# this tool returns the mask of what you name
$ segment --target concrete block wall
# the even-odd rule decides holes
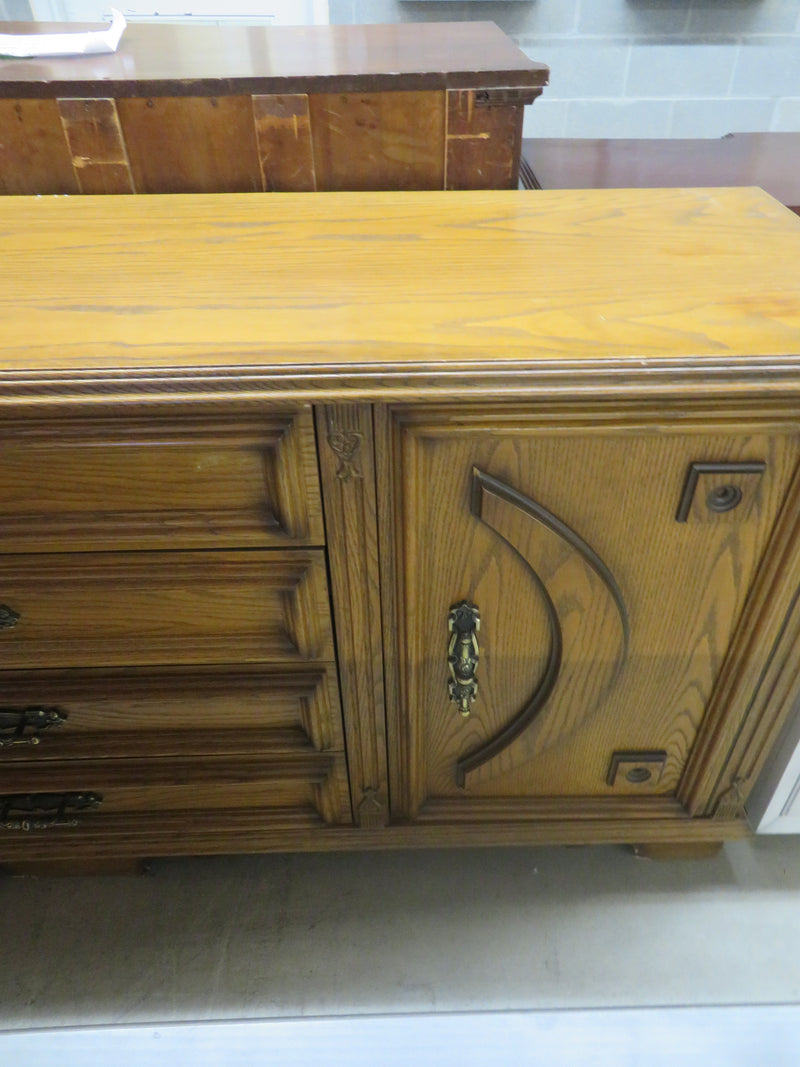
[[[517,0],[513,2],[422,2],[418,0],[329,0],[332,23],[471,20],[494,20],[531,57],[551,66],[551,84],[526,114],[525,135],[559,137],[717,137],[729,132],[766,131],[800,131],[800,0]]]

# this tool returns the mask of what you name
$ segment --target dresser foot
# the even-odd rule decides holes
[[[631,846],[634,855],[640,858],[662,861],[710,859],[720,854],[723,846],[723,842],[717,841],[706,842],[665,843],[636,844]]]

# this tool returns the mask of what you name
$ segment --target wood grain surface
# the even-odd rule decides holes
[[[520,410],[397,409],[386,447],[391,481],[382,495],[390,504],[397,591],[384,598],[396,610],[394,650],[402,683],[389,701],[390,749],[396,746],[395,799],[404,815],[414,813],[432,797],[610,796],[606,776],[614,751],[662,750],[668,753],[664,773],[643,794],[675,794],[727,655],[728,646],[800,455],[797,434],[770,434],[767,426],[743,432],[715,425],[712,413],[698,423],[630,422],[614,430],[599,411],[586,410],[582,427],[557,427]],[[540,503],[587,542],[602,559],[618,584],[630,618],[630,647],[610,690],[601,681],[620,659],[613,628],[590,625],[592,590],[568,552],[559,565],[558,580],[568,574],[574,590],[560,609],[571,658],[563,662],[565,703],[559,703],[559,687],[534,724],[510,747],[458,786],[454,762],[505,727],[535,692],[544,671],[552,637],[538,581],[525,558],[473,513],[470,502],[472,471],[477,466]],[[766,460],[758,505],[737,521],[679,524],[674,519],[689,464],[701,456],[724,460]],[[446,618],[449,607],[464,597],[481,610],[479,699],[466,723],[449,700],[446,683]],[[728,723],[746,710],[746,697],[737,708],[725,708]]]
[[[541,87],[547,84],[548,66],[532,60],[491,21],[306,26],[129,24],[116,52],[112,55],[39,59],[35,63],[0,59],[0,97],[76,96],[223,95],[229,93],[330,91],[334,92],[500,86]],[[44,22],[6,24],[6,32],[40,33],[55,29]]]
[[[0,514],[0,550],[10,553],[47,550],[247,547],[280,547],[324,544],[324,536],[313,424],[310,409],[271,409],[222,415],[217,408],[176,418],[175,413],[149,418],[126,415],[50,420],[0,420]]]
[[[313,94],[309,100],[317,188],[322,191],[363,190],[441,190],[444,184],[445,94],[441,92],[396,92],[367,94]]]
[[[173,663],[256,662],[288,663],[332,659],[331,632],[324,559],[317,549],[261,552],[235,551],[208,553],[68,553],[0,557],[0,600],[21,615],[15,628],[0,630],[0,663],[4,669]]]
[[[325,508],[332,603],[334,611],[337,652],[354,813],[359,825],[383,825],[388,821],[389,811],[384,694],[384,648],[381,617],[374,436],[371,410],[367,405],[342,405],[317,408],[320,469],[325,488]]]
[[[127,194],[135,191],[125,144],[120,124],[116,103],[113,99],[94,98],[76,99],[59,99],[58,105],[79,189],[82,194]]]
[[[52,759],[133,756],[207,755],[214,753],[274,754],[308,749],[344,751],[335,671],[331,669],[293,670],[257,665],[236,664],[227,666],[161,667],[71,671],[3,671],[0,675],[0,705],[4,709],[35,706],[56,707],[66,722],[38,733],[38,744],[0,746],[0,766],[21,761],[39,765]]]
[[[800,350],[800,220],[757,189],[551,192],[533,196],[520,192],[423,193],[191,197],[10,199],[4,202],[0,251],[8,279],[0,294],[0,382],[23,397],[38,376],[91,370],[95,393],[119,390],[146,370],[151,394],[159,373],[182,370],[184,389],[219,389],[213,378],[236,369],[240,376],[229,388],[281,391],[355,389],[376,395],[400,378],[412,396],[427,388],[468,389],[465,368],[489,390],[499,376],[507,393],[524,387],[529,375],[565,364],[575,387],[577,370],[619,379],[620,368],[657,382],[665,365],[710,376],[756,371],[768,357],[795,358]]]
[[[57,102],[53,100],[17,99],[0,99],[0,128],[4,132],[0,144],[0,195],[40,194],[68,194],[80,191],[73,167]]]

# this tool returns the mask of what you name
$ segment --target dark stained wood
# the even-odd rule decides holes
[[[251,99],[246,95],[216,97],[172,96],[120,99],[117,104],[137,193],[256,192],[262,188]]]
[[[0,195],[38,194],[67,194],[80,192],[74,172],[57,102],[49,99],[0,99]]]
[[[60,99],[58,104],[77,182],[82,194],[126,194],[135,191],[115,101],[111,99],[88,98],[84,99]]]
[[[384,25],[287,27],[129,24],[115,55],[27,60],[0,60],[0,96],[112,96],[221,95],[259,93],[368,92],[457,87],[540,87],[547,84],[548,66],[532,61],[492,22],[464,22]],[[3,28],[8,32],[47,32],[47,24],[10,23]]]
[[[317,187],[311,138],[308,95],[304,94],[254,95],[252,99],[258,151],[264,190],[270,192],[297,191],[315,191]]]
[[[0,192],[26,193],[55,192],[114,193],[436,189],[444,188],[445,92],[469,83],[472,96],[491,97],[492,106],[473,131],[454,133],[470,142],[452,142],[454,187],[514,186],[519,159],[522,101],[531,101],[547,82],[547,68],[528,59],[493,23],[435,24],[422,25],[286,27],[130,25],[115,56],[0,61],[0,129],[0,163],[4,163]],[[70,102],[62,106],[64,130],[55,123],[51,96]],[[70,145],[74,175],[65,142],[65,133]]]
[[[311,125],[318,190],[330,191],[380,189],[385,190],[442,189],[444,182],[444,136],[445,128],[444,95],[441,91],[358,94],[315,94],[310,97]]]
[[[800,213],[800,133],[735,133],[719,139],[526,139],[523,143],[523,155],[541,189],[709,186],[760,186],[795,212]]]
[[[519,176],[519,163],[522,134],[523,108],[522,104],[483,106],[480,102],[481,92],[476,89],[451,90],[447,94],[446,189],[512,189],[517,187]]]

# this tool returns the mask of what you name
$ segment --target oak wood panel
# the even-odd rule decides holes
[[[481,91],[473,89],[448,90],[447,97],[446,169],[445,187],[450,190],[471,189],[515,189],[518,184],[524,108],[521,104],[480,106]]]
[[[4,669],[56,667],[219,662],[295,662],[332,659],[329,611],[323,556],[319,551],[266,552],[166,553],[124,553],[0,556],[0,599],[21,616],[15,628],[0,630],[0,662]]]
[[[542,712],[541,721],[467,783],[466,794],[485,796],[609,795],[605,779],[614,750],[664,749],[669,753],[664,773],[652,793],[674,793],[701,722],[751,582],[799,456],[796,434],[768,436],[769,426],[748,434],[702,431],[699,425],[638,424],[632,419],[614,433],[599,413],[593,428],[588,408],[584,427],[554,430],[519,410],[497,419],[498,411],[398,410],[386,447],[394,486],[381,490],[393,515],[388,535],[397,564],[395,611],[399,611],[396,642],[401,698],[390,701],[390,741],[401,753],[399,788],[392,790],[398,813],[411,814],[431,796],[459,797],[453,766],[456,757],[491,737],[522,707],[542,676],[549,645],[549,630],[537,584],[521,559],[470,513],[470,475],[475,464],[530,495],[588,541],[613,572],[631,614],[630,654],[610,694],[586,707],[583,721],[572,706]],[[736,523],[684,525],[674,521],[689,462],[712,454],[716,458],[765,458],[768,464],[758,512]],[[478,604],[482,618],[478,706],[465,724],[448,698],[446,683],[446,614],[451,604],[464,597]],[[599,651],[592,640],[580,653],[590,661]],[[559,720],[575,722],[570,737],[561,736]],[[580,624],[579,590],[570,626]]]
[[[315,191],[317,187],[310,124],[308,94],[275,94],[271,95],[254,95],[252,100],[259,160],[261,169],[263,189],[268,192]]]
[[[338,661],[346,734],[354,813],[359,826],[383,825],[389,818],[384,698],[383,647],[381,616],[374,449],[372,413],[368,406],[340,405],[317,409],[320,466],[323,485]]]
[[[20,99],[0,99],[0,194],[5,195],[78,193],[79,189],[73,168],[57,104],[54,100]]]
[[[106,815],[102,824],[89,822],[65,836],[58,831],[38,834],[6,833],[0,843],[0,858],[7,862],[25,859],[105,858],[280,851],[335,851],[339,850],[539,845],[628,844],[632,841],[671,842],[735,840],[751,836],[744,820],[681,819],[670,816],[645,821],[613,814],[589,820],[564,811],[550,820],[455,823],[449,820],[432,823],[399,824],[372,829],[342,825],[326,826],[313,811],[263,809],[214,811],[192,816],[164,811],[155,819],[149,814]]]
[[[132,97],[118,100],[117,104],[136,192],[149,193],[254,192],[263,190],[251,99],[248,95],[209,97],[187,96]]]
[[[309,97],[309,104],[317,189],[326,191],[363,190],[443,189],[444,185],[445,98],[443,92],[394,92],[366,94],[314,94]]]
[[[35,734],[28,730],[23,737],[37,736],[38,745],[18,744],[0,747],[0,764],[30,760],[38,764],[53,759],[107,756],[157,756],[220,753],[271,753],[301,750],[310,746],[320,751],[344,749],[337,681],[333,671],[310,670],[287,672],[279,669],[239,664],[232,667],[157,667],[146,669],[0,672],[0,709],[41,706],[56,708],[66,721]],[[0,741],[7,742],[11,731],[0,734]]]
[[[310,409],[278,409],[224,415],[217,409],[176,417],[174,412],[161,418],[125,415],[54,420],[0,420],[0,550],[8,552],[41,550],[135,548],[321,545],[324,537],[313,425]]]
[[[796,712],[800,676],[797,643],[799,634],[798,591],[800,587],[800,560],[797,553],[800,492],[800,472],[798,468],[771,543],[770,552],[756,582],[741,625],[728,652],[729,667],[709,709],[708,722],[681,784],[681,797],[691,814],[713,813],[719,818],[743,817],[745,802],[779,735],[782,728]],[[730,715],[730,707],[744,707],[743,715]]]
[[[165,760],[94,759],[50,763],[45,770],[34,764],[17,763],[3,767],[0,811],[7,796],[77,792],[98,794],[103,798],[98,808],[68,812],[66,817],[77,821],[79,827],[124,812],[148,812],[155,822],[162,812],[203,812],[216,809],[305,809],[318,812],[326,822],[351,822],[345,765],[342,756],[312,753],[282,753],[277,758],[210,755],[199,758],[173,756]],[[71,827],[55,828],[50,833],[70,832]],[[9,833],[0,822],[0,837]],[[29,817],[47,819],[46,813]]]
[[[89,98],[85,99],[60,99],[58,105],[80,192],[84,194],[126,194],[135,192],[116,105],[113,99]]]
[[[470,394],[517,396],[524,390],[575,395],[600,386],[650,394],[655,387],[675,393],[741,391],[743,370],[761,388],[782,392],[791,386],[800,345],[800,220],[757,189],[550,192],[466,192],[446,198],[432,193],[246,196],[113,198],[46,199],[7,200],[0,250],[9,280],[0,295],[0,380],[8,396],[46,396],[68,386],[63,371],[80,372],[72,391],[104,399],[117,390],[122,396],[263,395],[384,396],[392,386],[411,399],[438,387],[453,397]],[[609,267],[609,242],[614,246],[613,271]]]

